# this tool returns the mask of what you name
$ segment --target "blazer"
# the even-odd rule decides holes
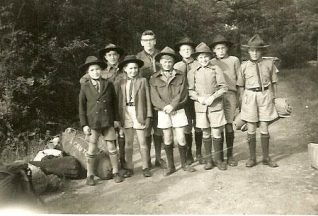
[[[82,127],[86,126],[86,125],[93,129],[100,129],[114,126],[114,121],[118,120],[117,98],[115,92],[114,85],[110,81],[102,78],[100,78],[100,93],[98,93],[90,80],[85,80],[85,82],[81,84],[81,89],[79,95],[79,113],[80,123]]]
[[[133,90],[135,107],[136,113],[136,117],[139,123],[144,124],[145,124],[146,120],[146,118],[151,118],[152,116],[152,107],[150,97],[150,93],[148,83],[146,79],[146,78],[141,77],[137,77],[134,83],[134,87]],[[120,80],[119,85],[120,86],[116,87],[118,90],[118,99],[119,117],[121,124],[124,125],[125,118],[126,102],[126,90],[127,78]]]

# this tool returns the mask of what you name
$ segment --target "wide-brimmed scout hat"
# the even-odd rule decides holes
[[[177,42],[176,41],[175,47],[174,45],[176,51],[180,51],[179,50],[182,45],[188,45],[194,48],[195,48],[196,45],[190,37],[183,37],[182,39]]]
[[[98,51],[99,55],[100,58],[103,59],[104,59],[105,53],[109,52],[110,51],[116,51],[121,57],[124,53],[124,49],[114,44],[109,43],[109,44],[106,45],[105,48],[101,49]]]
[[[255,35],[248,41],[247,45],[242,45],[243,48],[259,48],[257,49],[265,48],[269,47],[269,45],[265,43],[261,37],[257,34]]]
[[[191,56],[194,58],[196,58],[199,54],[206,53],[211,54],[209,55],[213,56],[213,53],[207,44],[203,42],[200,43],[200,44],[196,46],[195,51]]]
[[[156,55],[155,58],[156,61],[160,61],[161,57],[165,55],[167,55],[173,57],[175,61],[176,62],[182,59],[180,59],[180,58],[173,49],[167,46],[162,50],[161,51],[161,52]]]
[[[232,42],[228,40],[222,35],[219,34],[215,36],[211,44],[210,45],[211,49],[212,49],[216,46],[214,45],[221,44],[225,44],[229,47],[230,47],[234,44]]]
[[[99,65],[102,69],[105,69],[107,66],[108,65],[104,62],[98,59],[97,57],[93,56],[88,56],[85,61],[85,63],[79,66],[79,68],[81,71],[85,71],[90,65],[95,65],[95,64]]]
[[[135,55],[128,55],[123,59],[124,60],[120,62],[118,66],[119,69],[121,70],[126,64],[130,63],[134,63],[138,64],[139,68],[143,66],[144,64],[144,62],[136,57]]]

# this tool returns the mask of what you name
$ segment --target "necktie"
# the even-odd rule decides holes
[[[129,94],[129,101],[127,102],[131,102],[132,100],[133,93],[133,89],[134,79],[130,79]]]
[[[261,77],[258,63],[261,61],[258,60],[254,61],[256,60],[251,60],[251,62],[252,62],[256,65],[256,69],[258,78],[258,83],[262,90],[262,92],[264,92],[264,88],[261,81]]]

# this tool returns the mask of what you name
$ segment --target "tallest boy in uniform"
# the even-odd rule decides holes
[[[156,64],[155,57],[160,51],[155,48],[156,42],[156,37],[153,31],[147,30],[142,33],[141,40],[141,45],[143,46],[143,50],[136,55],[138,59],[142,60],[144,62],[144,66],[140,70],[140,75],[145,78],[149,81],[150,77],[159,69],[159,65]],[[162,131],[157,128],[157,113],[155,110],[153,113],[153,118],[152,127],[149,127],[146,132],[146,140],[149,151],[149,157],[150,159],[151,141],[151,129],[153,128],[154,132],[153,134],[153,138],[155,150],[155,165],[162,168],[166,168],[166,164],[164,160],[161,159],[161,155],[162,135]],[[151,159],[149,162],[149,169],[151,166]]]

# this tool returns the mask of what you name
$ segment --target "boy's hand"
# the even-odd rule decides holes
[[[189,92],[189,96],[191,100],[197,101],[198,99],[198,94],[196,92],[190,91]]]
[[[151,118],[146,118],[145,125],[146,128],[149,128],[151,124]]]
[[[205,105],[207,105],[205,103],[205,99],[207,98],[203,97],[198,97],[198,99],[197,99],[200,104]]]
[[[205,104],[209,106],[212,104],[215,99],[213,95],[209,97],[205,100]]]
[[[90,130],[89,126],[84,126],[83,129],[84,134],[87,135],[91,135],[91,128]]]
[[[168,114],[170,114],[172,112],[173,108],[170,104],[166,106],[163,108],[163,111]]]
[[[120,121],[114,121],[114,128],[120,128],[121,126]]]

